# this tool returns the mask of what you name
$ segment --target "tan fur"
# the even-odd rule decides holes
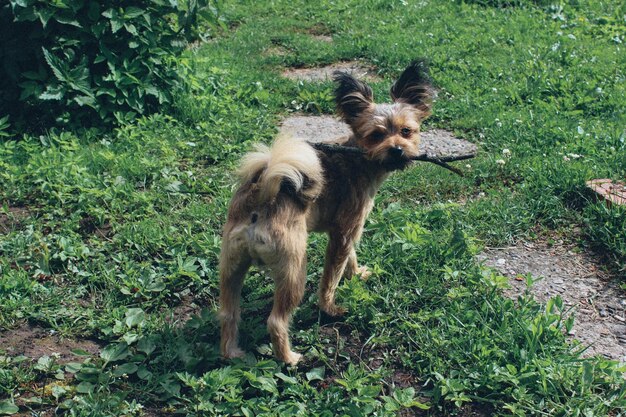
[[[237,342],[241,290],[245,274],[253,262],[266,266],[275,282],[273,309],[268,319],[268,329],[276,357],[290,364],[296,364],[302,357],[291,349],[288,330],[291,314],[302,299],[306,278],[306,247],[308,231],[327,232],[329,239],[319,291],[320,309],[333,316],[344,314],[345,309],[335,304],[335,292],[342,275],[369,275],[369,271],[357,263],[355,247],[361,236],[364,223],[373,205],[375,193],[391,171],[404,168],[418,152],[420,123],[430,112],[430,102],[425,101],[428,89],[421,74],[413,74],[416,70],[414,62],[402,75],[392,89],[393,104],[374,105],[370,88],[346,74],[336,74],[338,111],[352,128],[353,135],[337,142],[364,149],[364,156],[318,151],[304,141],[286,137],[278,138],[270,149],[262,144],[244,157],[240,170],[241,185],[233,197],[224,229],[220,263],[220,292],[221,352],[226,359],[244,355]]]
[[[304,192],[309,199],[315,198],[320,191],[323,178],[320,162],[313,148],[303,141],[298,141],[288,136],[280,136],[269,149],[265,144],[255,144],[255,151],[245,155],[238,172],[241,184],[249,181],[256,175],[261,172],[258,184],[260,191],[260,202],[266,202],[275,198],[279,191],[283,180],[291,181],[296,191],[302,190],[305,177],[318,186]]]

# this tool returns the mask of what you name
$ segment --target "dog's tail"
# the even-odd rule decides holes
[[[255,150],[245,155],[238,172],[242,183],[251,181],[257,183],[259,187],[259,197],[262,203],[274,200],[282,192],[293,194],[301,200],[311,201],[318,197],[321,192],[324,180],[322,166],[316,151],[306,141],[288,136],[279,136],[270,148],[263,144],[255,144]]]

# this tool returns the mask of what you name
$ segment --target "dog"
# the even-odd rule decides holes
[[[408,66],[390,89],[392,103],[374,104],[372,89],[365,83],[344,72],[334,72],[335,98],[338,114],[351,128],[352,134],[337,141],[340,145],[361,148],[361,155],[319,150],[308,142],[288,137],[279,137],[270,148],[264,145],[257,145],[256,150],[245,156],[239,169],[240,185],[232,197],[224,230],[220,258],[220,283],[219,316],[221,324],[221,353],[224,358],[242,357],[245,353],[238,347],[238,324],[240,320],[240,299],[244,277],[252,263],[267,267],[275,284],[272,310],[267,321],[267,325],[275,356],[289,365],[296,365],[302,356],[292,350],[288,333],[291,314],[302,300],[306,278],[306,247],[308,232],[326,232],[329,237],[319,292],[319,308],[332,317],[345,314],[345,309],[335,304],[335,292],[342,276],[369,275],[367,268],[358,266],[355,247],[361,236],[365,221],[373,206],[375,194],[391,172],[406,168],[418,153],[421,122],[431,114],[434,92],[426,64],[417,60]]]

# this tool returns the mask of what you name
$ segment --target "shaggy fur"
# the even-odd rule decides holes
[[[221,291],[220,296],[221,352],[225,359],[244,355],[237,342],[241,290],[245,274],[253,262],[266,266],[275,282],[274,303],[267,324],[275,355],[288,364],[296,364],[302,356],[291,349],[288,331],[291,314],[302,299],[306,278],[306,247],[308,231],[325,232],[329,237],[323,274],[319,289],[319,307],[331,316],[341,315],[346,311],[335,304],[335,291],[342,276],[369,276],[369,271],[357,263],[355,245],[360,239],[364,223],[373,205],[375,193],[391,171],[405,168],[418,153],[420,124],[430,113],[434,94],[425,64],[415,61],[402,74],[391,89],[392,104],[374,104],[371,87],[347,74],[338,72],[333,76],[336,83],[335,96],[338,112],[354,133],[350,137],[337,139],[340,144],[363,148],[364,157],[316,150],[304,141],[283,137],[276,140],[272,147],[258,144],[255,151],[245,156],[239,172],[241,184],[231,201],[227,222],[224,228],[220,264]]]

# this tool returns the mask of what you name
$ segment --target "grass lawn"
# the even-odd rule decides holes
[[[626,275],[626,209],[595,202],[585,187],[586,179],[626,178],[626,7],[618,1],[583,0],[545,7],[542,1],[436,1],[265,0],[224,3],[221,8],[230,28],[192,49],[180,60],[191,82],[188,91],[178,93],[174,107],[110,131],[52,132],[0,137],[0,326],[8,336],[16,329],[38,328],[67,341],[91,340],[101,346],[95,355],[77,347],[67,360],[42,351],[38,357],[19,356],[0,344],[0,414],[93,416],[168,415],[314,416],[407,415],[626,416],[625,366],[600,358],[581,359],[582,346],[567,343],[563,334],[572,325],[560,298],[540,306],[529,293],[514,301],[500,295],[508,279],[482,267],[474,258],[483,245],[497,246],[523,240],[565,239],[598,254],[615,275]],[[381,189],[358,251],[360,259],[376,273],[368,280],[344,280],[337,299],[350,310],[340,323],[325,321],[318,312],[316,294],[326,239],[318,234],[310,238],[307,294],[293,321],[294,344],[307,359],[295,369],[273,361],[264,322],[271,308],[272,280],[255,269],[244,286],[242,344],[250,354],[244,360],[222,361],[218,351],[218,328],[214,315],[217,301],[220,231],[235,184],[233,172],[242,153],[255,141],[271,142],[281,118],[301,108],[310,113],[333,113],[332,84],[300,82],[280,77],[281,70],[357,59],[376,68],[381,80],[371,83],[378,101],[388,100],[389,84],[413,58],[427,57],[439,97],[426,128],[446,128],[479,145],[480,152],[463,178],[426,163],[394,175]]]

